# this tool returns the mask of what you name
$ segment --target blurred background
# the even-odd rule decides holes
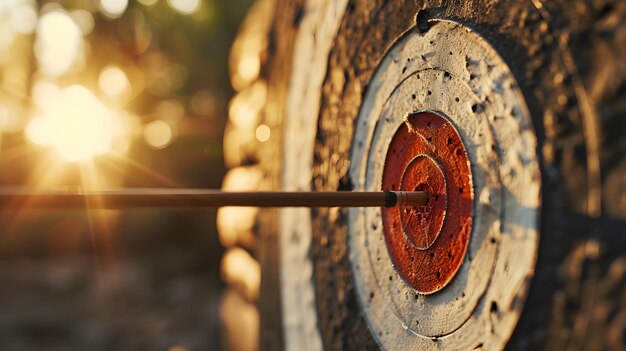
[[[228,76],[228,55],[235,33],[252,0],[65,0],[52,1],[0,0],[0,186],[53,190],[73,188],[162,187],[219,188],[224,171],[222,141],[229,100],[233,93]],[[102,211],[78,210],[56,211],[14,209],[0,209],[0,350],[220,350],[225,347],[219,321],[222,284],[219,267],[223,252],[215,227],[215,212],[156,210]],[[258,62],[249,62],[240,73],[258,75]],[[264,130],[257,130],[257,140],[267,139]]]

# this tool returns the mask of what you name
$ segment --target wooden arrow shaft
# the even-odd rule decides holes
[[[428,200],[428,195],[424,192],[384,191],[374,192],[352,192],[348,191],[326,192],[227,192],[215,190],[197,189],[174,189],[133,188],[115,190],[60,192],[38,192],[19,190],[0,190],[0,207],[9,208],[20,208],[24,207],[62,209],[67,208],[90,208],[113,209],[140,208],[202,208],[232,206],[272,207],[384,207],[407,206],[424,206]]]

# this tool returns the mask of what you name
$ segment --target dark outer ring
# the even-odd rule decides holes
[[[441,168],[445,178],[444,189],[430,189],[437,192],[428,195],[437,198],[437,204],[428,203],[430,208],[423,223],[408,221],[401,216],[403,210],[413,211],[414,209],[382,208],[382,218],[386,244],[395,269],[406,282],[419,293],[426,294],[434,293],[447,285],[462,264],[469,242],[472,224],[472,206],[473,196],[471,174],[467,154],[460,136],[453,126],[444,118],[432,112],[421,112],[410,116],[397,130],[390,144],[386,158],[382,183],[383,190],[411,190],[416,184],[409,182],[409,188],[399,189],[405,170],[418,155],[426,155],[437,163]],[[417,248],[411,238],[429,224],[434,224],[430,230],[428,244],[434,241],[429,247]],[[438,230],[437,221],[444,221],[440,233],[431,231]],[[420,179],[414,179],[419,183],[430,175],[426,174]],[[410,123],[412,132],[406,124]],[[444,201],[447,196],[447,207]]]

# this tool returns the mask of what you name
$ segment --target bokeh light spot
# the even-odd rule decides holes
[[[167,0],[168,3],[173,9],[182,14],[188,15],[193,13],[199,10],[201,4],[200,0]]]
[[[110,65],[103,68],[99,76],[98,82],[99,86],[103,93],[111,97],[119,97],[125,95],[130,94],[131,88],[130,83],[124,71],[119,67],[115,65]]]
[[[237,73],[239,74],[240,78],[248,82],[254,81],[258,76],[260,72],[260,60],[258,56],[253,53],[244,54],[239,63],[237,67],[238,69]]]
[[[113,18],[120,17],[128,7],[128,0],[100,0],[100,6],[106,16]]]
[[[83,35],[84,36],[89,34],[93,31],[95,24],[94,18],[90,12],[86,10],[82,9],[78,9],[70,12],[70,15],[79,27]]]
[[[156,149],[161,149],[167,146],[171,143],[173,137],[173,133],[172,128],[167,122],[160,120],[155,120],[146,125],[144,129],[144,138],[147,144],[152,147]]]
[[[221,272],[223,277],[226,282],[232,285],[236,285],[242,287],[242,292],[252,301],[256,300],[258,297],[261,275],[259,263],[245,250],[239,247],[235,247],[226,251],[226,252],[222,258],[221,267]]]
[[[271,132],[270,127],[264,124],[260,124],[256,129],[255,133],[256,139],[260,142],[265,142],[269,140],[271,136]]]
[[[82,52],[82,34],[80,28],[67,13],[59,11],[53,11],[42,16],[37,27],[37,39],[35,45],[35,54],[38,60],[40,67],[45,74],[53,76],[59,76],[67,72],[76,62]]]
[[[267,85],[263,82],[259,81],[254,84],[240,93],[231,100],[229,107],[229,118],[235,126],[239,128],[253,130],[254,126],[258,123],[261,113],[261,111],[266,101],[267,95]]]
[[[19,33],[25,34],[29,34],[33,32],[36,26],[37,20],[37,14],[33,5],[31,4],[23,3],[16,6],[11,13],[10,22],[11,20],[11,26],[13,30]]]

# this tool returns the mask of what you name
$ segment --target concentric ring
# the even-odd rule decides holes
[[[473,196],[471,177],[466,151],[459,135],[451,124],[444,118],[433,112],[422,112],[408,116],[397,130],[389,146],[385,161],[382,182],[382,190],[426,190],[430,196],[427,206],[415,208],[383,208],[382,219],[386,244],[395,268],[406,283],[422,294],[431,294],[445,287],[460,267],[468,245],[472,223],[471,213]]]
[[[537,250],[540,182],[536,151],[536,141],[523,96],[506,64],[483,38],[459,24],[448,22],[435,22],[427,33],[415,31],[406,34],[388,52],[368,86],[357,121],[351,156],[350,176],[356,190],[379,190],[383,188],[386,157],[395,134],[410,116],[423,112],[433,112],[452,126],[466,150],[471,183],[471,232],[467,249],[454,276],[445,284],[428,294],[428,289],[419,289],[406,276],[412,272],[401,273],[389,252],[384,232],[383,213],[380,209],[350,209],[348,235],[349,254],[358,299],[370,328],[382,347],[425,350],[451,347],[455,349],[471,349],[480,343],[487,348],[502,348],[516,324],[533,270]],[[435,159],[446,174],[459,175],[459,169],[448,173],[440,160]],[[432,247],[436,246],[440,237],[434,240]]]
[[[388,214],[399,213],[398,223],[407,242],[413,247],[419,250],[428,250],[438,238],[442,229],[447,211],[447,200],[446,179],[440,165],[426,153],[418,153],[406,163],[397,164],[397,154],[392,155],[389,151],[385,164],[391,175],[387,181],[383,180],[383,189],[391,189],[396,188],[395,184],[399,183],[399,189],[407,191],[425,191],[428,195],[428,201],[425,206],[415,207],[407,207],[400,209],[389,209]],[[400,182],[394,177],[403,169]],[[404,124],[398,131],[404,133]],[[390,156],[396,159],[392,161]],[[397,132],[396,137],[401,134]]]

